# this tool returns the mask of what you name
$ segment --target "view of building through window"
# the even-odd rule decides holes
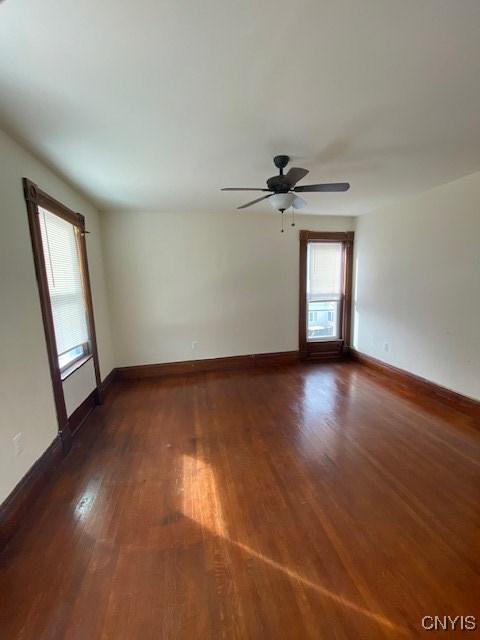
[[[307,336],[309,339],[322,338],[333,338],[337,337],[338,316],[338,301],[319,301],[317,302],[309,302],[308,307],[308,332]]]

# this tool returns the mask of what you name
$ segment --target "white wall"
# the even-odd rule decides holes
[[[114,365],[111,342],[100,241],[99,217],[93,207],[12,140],[0,131],[0,335],[0,502],[5,498],[30,467],[49,445],[57,434],[57,424],[37,285],[35,276],[28,222],[21,180],[23,176],[30,178],[51,195],[85,216],[90,235],[86,238],[92,288],[101,373],[102,377],[108,374]],[[14,457],[12,439],[19,431],[23,434],[24,452]],[[77,393],[75,401],[81,402],[82,391],[75,388],[75,377],[69,379],[69,388]]]
[[[279,213],[252,212],[212,214],[109,213],[102,215],[103,232],[111,310],[114,321],[114,342],[117,366],[179,361],[193,359],[296,350],[298,344],[299,229],[324,230],[352,230],[354,220],[344,217],[298,216],[296,229],[280,233],[280,217]],[[192,341],[198,341],[197,348],[192,350]]]
[[[476,173],[407,200],[397,205],[358,218],[355,237],[356,271],[354,294],[354,345],[358,350],[468,396],[480,399],[480,173]],[[385,343],[389,344],[389,351],[385,351]]]

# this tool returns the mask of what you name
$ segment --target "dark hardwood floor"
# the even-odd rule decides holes
[[[416,398],[390,384],[389,379],[352,362],[188,375],[162,379],[115,383],[104,405],[91,416],[57,474],[3,552],[1,562],[2,640],[19,639],[117,640],[176,639],[357,639],[430,637],[420,626],[423,615],[475,615],[480,626],[480,431],[472,419],[426,396]]]

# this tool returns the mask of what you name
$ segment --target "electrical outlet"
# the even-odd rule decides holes
[[[24,448],[23,439],[23,434],[20,432],[13,437],[13,445],[15,456],[19,455],[23,452]]]
[[[195,351],[197,348],[199,343],[197,342],[199,341],[194,340],[193,342],[192,340],[191,347],[192,351]]]

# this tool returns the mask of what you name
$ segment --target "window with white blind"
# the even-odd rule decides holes
[[[59,369],[63,371],[89,353],[88,311],[86,304],[78,240],[79,228],[67,220],[39,206],[38,211],[43,253],[53,320]]]
[[[350,336],[351,294],[354,232],[324,232],[301,230],[300,235],[300,296],[299,319],[299,349],[301,357],[341,357],[349,346]]]
[[[309,242],[307,246],[307,274],[306,283],[307,305],[307,341],[317,341],[337,339],[341,338],[341,329],[340,325],[343,283],[343,246],[341,242]]]

